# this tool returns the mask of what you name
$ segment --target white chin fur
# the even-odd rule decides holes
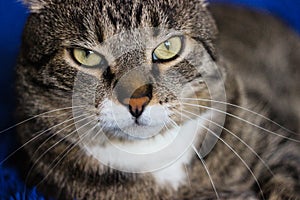
[[[141,119],[143,126],[136,127],[132,126],[133,120],[128,111],[124,106],[114,105],[109,100],[105,104],[111,106],[102,106],[101,114],[102,122],[106,128],[116,129],[115,125],[119,125],[121,130],[126,131],[131,127],[130,134],[143,134],[144,139],[140,140],[120,141],[111,141],[107,138],[104,146],[96,143],[84,145],[86,152],[94,157],[103,164],[120,171],[135,173],[139,173],[150,172],[160,186],[170,185],[176,190],[180,184],[187,182],[184,165],[189,163],[195,154],[191,145],[198,143],[199,134],[201,134],[201,127],[206,125],[205,121],[201,120],[200,118],[188,121],[180,127],[169,128],[166,132],[158,134],[151,135],[156,131],[162,128],[169,121],[167,112],[162,106],[155,108],[155,112],[151,112],[154,107],[149,106],[148,110],[146,109]],[[211,112],[201,115],[201,118],[207,118],[211,117]],[[151,120],[147,119],[149,116]],[[123,134],[121,132],[117,134]],[[147,136],[152,135],[151,137]]]

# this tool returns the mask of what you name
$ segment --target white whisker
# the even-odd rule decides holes
[[[207,119],[203,117],[200,116],[202,115],[197,115],[191,112],[183,110],[185,112],[193,115],[214,124],[215,125],[221,128],[232,135],[233,136],[241,142],[254,154],[255,154],[256,157],[260,159],[260,160],[272,175],[274,176],[274,174],[270,168],[264,160],[258,155],[256,151],[243,140],[236,135],[232,132],[226,128],[222,126],[211,120]]]
[[[207,127],[200,124],[199,124],[202,128],[206,129],[206,130],[217,138],[231,150],[241,161],[251,174],[253,177],[256,183],[259,188],[261,195],[262,193],[262,198],[265,200],[264,195],[259,182],[258,181],[258,180],[254,173],[245,161],[231,146],[220,137],[208,128]],[[185,117],[189,119],[192,119],[186,115],[182,113],[177,112],[180,114]]]
[[[170,118],[168,119],[170,123],[171,122],[174,126],[174,127],[178,128],[179,127],[177,123],[173,120]]]
[[[94,140],[101,132],[103,129],[103,127],[101,127],[101,129],[89,140]],[[92,128],[95,128],[98,124],[94,127]],[[103,136],[102,134],[101,137]]]
[[[98,124],[95,125],[95,126],[85,133],[82,136],[75,144],[72,143],[66,147],[65,151],[60,154],[51,162],[50,166],[52,166],[56,161],[56,164],[52,167],[51,168],[44,178],[35,186],[37,187],[44,182],[51,173],[65,157],[68,153],[72,150],[88,135]],[[97,119],[94,120],[92,120],[81,126],[79,128],[72,132],[72,134],[74,133],[78,132],[76,131],[95,121],[97,121]],[[72,135],[70,134],[68,134],[68,135],[64,137],[64,139],[69,136]],[[61,155],[62,157],[59,160],[59,158]],[[57,142],[56,146],[58,144]]]
[[[186,164],[184,164],[186,174],[187,178],[190,188],[192,187],[189,175],[188,170]]]
[[[57,132],[56,132],[53,134],[48,138],[41,144],[39,146],[35,151],[32,156],[33,157],[35,156],[36,152],[38,152],[39,149],[51,139],[57,135],[64,130],[68,128],[69,128],[75,124],[74,122],[70,124],[61,129]],[[75,120],[84,116],[88,115],[88,117],[84,117],[84,118],[77,121],[75,122],[78,123],[92,117],[89,113],[88,113],[75,117],[73,117],[69,120],[71,121]]]
[[[218,109],[201,105],[196,104],[182,103],[180,104],[182,104],[195,107],[199,107],[212,110],[218,112],[222,113],[242,121],[253,126],[266,132],[277,136],[294,142],[299,143],[300,143],[300,140],[293,139],[286,136],[281,135],[277,133],[271,131],[265,128],[259,126],[238,116],[232,114]]]
[[[77,130],[78,130],[84,127],[90,123],[90,122],[87,123],[81,126],[77,129],[76,129],[59,140],[54,144],[50,146],[47,150],[40,155],[33,164],[27,174],[25,181],[25,186],[28,179],[30,174],[34,168],[34,167],[43,156],[44,156],[52,149],[68,137],[77,132]],[[85,120],[89,118],[94,117],[94,115],[90,116],[89,116],[81,120]],[[39,148],[40,150],[41,144],[40,147],[35,151],[33,155],[35,155],[35,154],[38,150]],[[71,125],[73,125],[72,123]],[[52,136],[53,138],[53,135]]]
[[[17,152],[23,148],[27,145],[41,136],[48,131],[49,131],[54,128],[64,124],[68,122],[73,120],[73,118],[69,119],[68,119],[64,121],[49,128],[39,133],[35,136],[26,142],[10,154],[4,159],[0,162],[0,166],[1,165],[11,157]]]
[[[233,107],[238,108],[251,113],[260,117],[276,125],[282,129],[290,133],[298,135],[298,134],[293,131],[290,130],[284,127],[278,123],[259,113],[253,111],[249,109],[238,105],[225,102],[214,100],[209,99],[195,98],[179,98],[182,100],[189,100],[200,101],[211,102],[223,104],[228,105]]]
[[[72,111],[67,111],[67,112],[57,115],[44,115],[39,117],[42,118],[56,118],[64,116],[71,113],[68,113]]]
[[[25,186],[28,180],[29,176],[37,163],[38,163],[38,161],[52,149],[68,137],[75,133],[76,133],[77,129],[68,134],[64,137],[62,138],[54,144],[48,148],[44,153],[39,156],[33,164],[28,172],[26,177],[25,180]],[[38,149],[34,152],[32,157],[36,156],[35,155],[42,146],[44,144],[56,135],[63,130],[67,128],[68,127],[65,127],[59,131],[58,132],[54,134],[41,144]],[[94,115],[90,116],[89,114],[89,116],[84,118],[77,122],[79,122],[85,120],[89,118],[94,117]],[[83,128],[86,124],[78,128],[79,129]],[[75,124],[73,123],[69,125],[67,126],[71,126]],[[82,114],[81,116],[78,117],[82,117]]]
[[[165,128],[169,131],[169,129],[166,123],[164,121],[163,123]]]
[[[5,129],[1,131],[0,130],[0,134],[1,134],[14,128],[29,121],[41,116],[43,116],[43,115],[55,112],[60,111],[76,108],[83,108],[86,106],[71,106],[73,107],[69,107],[61,108],[49,111],[36,115],[25,120],[20,122]]]
[[[203,158],[201,157],[194,145],[192,147],[195,152],[199,158],[202,163],[203,166],[209,178],[214,191],[216,195],[217,199],[220,199],[219,195],[216,188],[210,173]]]

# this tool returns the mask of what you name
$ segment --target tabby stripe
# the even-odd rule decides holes
[[[136,25],[140,25],[141,23],[141,18],[143,10],[143,4],[141,3],[139,3],[138,7],[137,5],[135,12],[134,10],[135,14],[135,19],[136,17],[135,21],[136,19]]]

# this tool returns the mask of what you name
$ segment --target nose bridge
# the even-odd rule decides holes
[[[115,87],[116,93],[118,98],[121,103],[124,103],[121,101],[127,98],[137,98],[145,96],[148,96],[151,100],[152,96],[152,87],[150,81],[150,77],[144,72],[140,70],[132,70],[122,76],[118,81]]]
[[[150,101],[152,97],[152,83],[151,85],[149,74],[147,74],[144,70],[140,69],[134,69],[123,75],[118,81],[115,87],[115,90],[118,101],[122,104],[128,107],[129,110],[132,115],[137,118],[141,115],[144,109],[148,104]]]

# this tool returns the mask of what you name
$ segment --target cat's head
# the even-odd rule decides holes
[[[182,151],[196,138],[195,134],[185,134],[192,129],[197,130],[196,126],[192,125],[186,131],[183,126],[204,116],[208,111],[204,106],[212,106],[208,99],[224,100],[223,82],[225,78],[224,68],[218,68],[218,58],[213,45],[217,31],[214,22],[203,1],[199,0],[186,1],[182,0],[170,0],[166,1],[142,0],[123,1],[119,0],[25,0],[31,11],[25,30],[18,71],[19,77],[19,92],[22,97],[25,110],[31,114],[35,114],[39,111],[46,111],[61,107],[73,106],[73,114],[76,125],[77,131],[84,142],[83,148],[87,149],[94,156],[100,152],[94,149],[107,146],[107,142],[119,144],[128,152],[133,148],[122,144],[138,144],[133,153],[140,153],[158,152],[166,146],[173,142],[178,147],[176,140],[187,140],[177,153]],[[59,123],[63,120],[58,115],[55,119],[51,118],[49,124]],[[65,139],[73,142],[78,140],[78,135],[70,135]],[[69,132],[62,130],[59,134],[67,136]],[[143,152],[143,148],[148,145],[152,146]],[[113,162],[108,157],[107,163]],[[205,100],[200,102],[199,98]]]

